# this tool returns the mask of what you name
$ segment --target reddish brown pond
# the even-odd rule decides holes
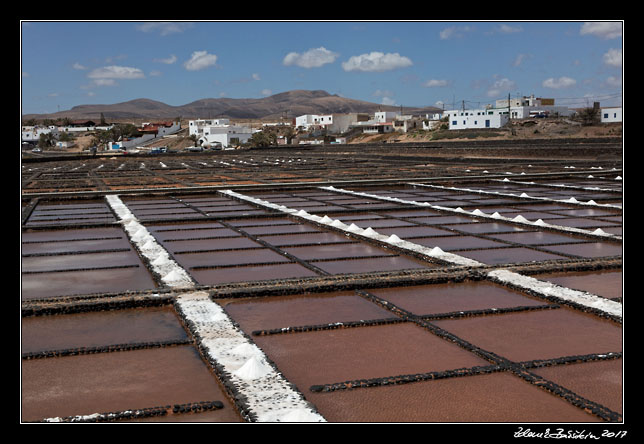
[[[506,314],[498,316],[492,316],[434,321],[434,324],[482,348],[514,361],[523,361],[539,359],[548,359],[573,355],[598,354],[622,351],[622,328],[610,322],[565,308],[560,309]]]
[[[566,287],[588,292],[611,299],[623,297],[623,291],[622,270],[618,271],[605,271],[577,272],[559,273],[539,275],[539,279],[551,282]]]
[[[623,410],[623,363],[621,359],[580,363],[534,369],[532,372],[567,388],[585,398],[601,404],[621,414]]]
[[[51,316],[28,317],[22,320],[22,353],[30,352],[68,349],[82,347],[97,347],[118,344],[123,344],[181,340],[187,339],[187,335],[180,323],[175,312],[169,307],[119,310]]]
[[[218,400],[224,402],[225,407],[217,412],[219,421],[231,422],[240,420],[235,408],[227,400],[214,375],[207,369],[197,351],[192,345],[161,348],[30,360],[22,362],[22,421],[32,421],[47,418],[113,412],[179,404]]]
[[[313,385],[340,382],[357,379],[376,378],[394,375],[441,371],[488,364],[488,362],[457,346],[436,336],[424,329],[410,323],[330,330],[254,337],[255,341],[278,366],[287,378],[299,387],[307,388]]]
[[[507,373],[495,373],[491,374],[462,377],[399,385],[339,391],[327,393],[307,393],[307,398],[313,402],[329,422],[422,422],[443,423],[516,422],[523,423],[556,422],[598,422],[597,418],[583,411],[561,399],[523,381],[517,377]]]
[[[503,287],[489,282],[473,282],[450,283],[420,286],[388,288],[384,289],[371,289],[369,292],[417,315],[433,314],[485,309],[543,305],[544,301],[539,301]]]

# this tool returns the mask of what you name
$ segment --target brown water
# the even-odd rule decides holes
[[[433,321],[434,324],[477,346],[513,361],[525,361],[539,359],[548,359],[574,355],[597,354],[622,351],[622,328],[610,322],[565,308],[554,310],[537,311],[451,320]]]
[[[288,379],[302,389],[306,389],[312,385],[341,382],[349,380],[384,377],[393,375],[423,373],[433,371],[441,371],[488,364],[488,362],[457,346],[436,336],[424,329],[410,323],[287,334],[254,337],[255,341],[276,364]]]
[[[119,310],[51,316],[28,317],[21,320],[22,353],[51,350],[58,350],[82,347],[95,347],[122,344],[184,340],[187,336],[174,311],[170,307]]]
[[[585,257],[592,258],[610,256],[617,256],[622,255],[622,247],[621,245],[604,242],[594,242],[588,243],[566,245],[555,245],[547,247],[547,249],[556,253],[562,253]]]
[[[330,293],[289,296],[274,296],[260,299],[256,298],[230,302],[225,305],[225,311],[248,333],[257,330],[265,330],[276,329],[293,326],[303,326],[395,317],[390,312],[351,292],[334,292]]]
[[[399,422],[468,423],[491,422],[507,423],[516,422],[520,423],[597,422],[598,419],[561,399],[506,373],[495,373],[491,374],[462,377],[399,385],[339,391],[327,393],[306,393],[307,398],[315,404],[319,412],[330,422]]]
[[[511,263],[523,263],[550,260],[563,259],[564,256],[537,251],[526,248],[516,247],[503,248],[482,250],[464,251],[460,251],[458,254],[489,265],[493,265]]]
[[[79,271],[26,274],[21,275],[21,295],[23,300],[80,294],[106,293],[143,290],[157,288],[149,272],[142,267],[105,270]]]
[[[401,256],[392,256],[390,257],[343,260],[314,262],[314,265],[332,274],[360,273],[380,271],[391,271],[409,269],[432,268],[437,266]]]
[[[614,360],[579,363],[534,369],[532,372],[567,388],[585,398],[605,406],[621,414],[623,410],[623,363],[621,359]]]
[[[219,400],[225,403],[224,409],[218,411],[220,421],[240,421],[239,417],[232,405],[227,401],[215,377],[206,367],[193,346],[177,346],[158,349],[151,349],[22,361],[22,421],[31,421],[45,418],[110,412],[196,402]]]
[[[540,275],[536,276],[538,279],[550,282],[566,287],[588,292],[608,298],[616,298],[623,297],[623,283],[622,270],[618,271],[602,271],[580,272],[557,273]]]
[[[280,279],[286,278],[309,277],[318,276],[318,274],[296,263],[285,263],[283,264],[239,267],[212,269],[190,270],[190,273],[199,284],[204,285],[214,285],[233,282],[254,281]]]
[[[369,292],[417,315],[421,315],[496,308],[542,305],[546,302],[536,300],[504,287],[488,282],[461,282],[418,286],[377,289],[368,290]]]

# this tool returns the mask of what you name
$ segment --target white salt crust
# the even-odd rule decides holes
[[[535,196],[531,196],[524,192],[519,195],[510,193],[506,193],[495,191],[487,191],[483,190],[457,187],[449,187],[436,185],[415,183],[410,183],[408,185],[437,189],[460,191],[485,195],[489,195],[528,199],[552,202],[558,202],[581,205],[582,206],[589,206],[618,209],[622,209],[621,205],[609,204],[598,204],[593,200],[585,201],[580,201],[573,197],[566,199],[554,199],[546,197]],[[529,182],[511,181],[506,178],[501,181],[505,182],[509,182],[513,183],[535,185],[535,182]],[[582,187],[583,190],[600,190],[600,188],[586,187]],[[564,185],[548,185],[552,187],[567,187]]]
[[[315,412],[301,394],[292,389],[289,382],[269,364],[262,350],[248,340],[246,336],[235,326],[221,307],[210,299],[207,292],[196,291],[177,295],[176,302],[184,316],[193,323],[193,332],[198,338],[202,348],[209,358],[218,363],[230,375],[229,380],[243,395],[250,410],[256,417],[258,422],[326,422],[319,413]]]
[[[588,236],[603,238],[621,239],[621,236],[607,233],[600,229],[592,231],[573,227],[569,227],[551,224],[547,223],[540,219],[533,222],[520,215],[512,219],[502,216],[496,212],[491,215],[485,213],[480,210],[468,211],[461,208],[453,208],[434,205],[424,202],[412,201],[373,194],[340,189],[331,186],[319,188],[329,191],[365,197],[384,201],[388,201],[412,205],[424,208],[432,209],[480,218],[484,218],[504,221],[524,225],[546,227],[560,231],[581,234]],[[573,202],[569,199],[561,202]],[[412,185],[425,186],[421,184],[409,184]]]
[[[269,364],[263,351],[253,343],[238,329],[220,306],[211,300],[206,292],[196,291],[177,295],[176,302],[187,320],[194,325],[195,335],[200,339],[205,351],[210,359],[223,367],[226,372],[230,374],[231,382],[246,399],[249,410],[256,418],[257,422],[325,422],[324,418],[312,408],[299,392],[293,389],[288,381]],[[168,253],[140,223],[118,196],[109,194],[106,199],[117,215],[132,240],[170,287],[188,289],[193,288],[195,284],[185,270],[170,258]],[[48,420],[55,421],[55,417]]]
[[[188,288],[194,286],[194,282],[187,272],[174,261],[170,257],[168,253],[136,218],[130,211],[117,195],[107,195],[106,200],[119,218],[121,223],[132,241],[137,247],[143,256],[147,258],[154,270],[161,278],[164,283],[170,287],[175,288]]]

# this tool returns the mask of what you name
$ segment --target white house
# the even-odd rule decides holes
[[[622,107],[612,107],[608,108],[601,108],[601,122],[604,123],[618,122],[622,122]]]
[[[251,128],[233,125],[229,125],[227,126],[218,126],[204,127],[203,132],[197,141],[198,145],[206,147],[207,146],[221,145],[224,148],[248,142],[252,135]]]
[[[41,134],[47,134],[52,133],[54,137],[58,138],[59,134],[58,127],[53,125],[48,127],[36,126],[23,126],[21,130],[21,137],[23,142],[38,142]]]
[[[424,123],[422,118],[417,116],[405,115],[399,115],[398,114],[392,122],[395,130],[400,131],[406,133],[413,130],[418,129],[424,128]]]
[[[250,128],[236,125],[231,125],[229,119],[221,118],[219,119],[201,119],[189,121],[189,135],[194,135],[197,139],[197,144],[205,147],[209,146],[220,145],[225,148],[247,142],[253,134]]]
[[[189,120],[189,135],[194,135],[199,137],[203,134],[204,128],[211,127],[222,127],[231,125],[229,119],[207,119]]]
[[[313,127],[325,128],[329,134],[338,134],[346,132],[354,123],[366,121],[370,118],[367,114],[354,113],[348,113],[344,114],[312,115],[303,115],[295,118],[295,126],[307,130]]]
[[[496,100],[496,108],[507,108],[509,104],[510,107],[526,107],[553,106],[555,103],[555,99],[551,98],[536,98],[533,93],[531,96],[525,96],[521,98],[509,99],[511,100],[506,99]]]
[[[440,126],[442,122],[439,120],[423,120],[422,125],[422,129],[425,130],[432,130]]]
[[[555,98],[536,98],[533,94],[530,96],[525,96],[521,98],[507,99],[497,100],[495,109],[507,111],[509,106],[510,114],[510,118],[515,119],[523,119],[538,116],[551,116],[555,115],[564,116],[570,116],[575,112],[564,106],[555,106]]]
[[[318,124],[320,116],[309,114],[305,114],[307,115],[302,115],[295,118],[295,128],[301,128],[307,130],[312,126]]]
[[[361,126],[363,133],[368,134],[381,134],[393,132],[394,130],[392,123],[386,122],[360,122],[359,128]]]
[[[476,110],[453,110],[444,112],[449,116],[449,130],[470,129],[499,128],[505,125],[509,121],[507,110],[504,114],[501,110],[493,109],[480,109]]]
[[[374,120],[379,123],[391,122],[395,119],[400,115],[400,112],[397,112],[388,111],[384,112],[376,112],[374,115]]]
[[[552,116],[556,115],[561,116],[568,116],[572,115],[574,111],[564,106],[543,105],[539,106],[514,106],[510,107],[510,117],[513,119],[523,119],[538,116]]]
[[[334,119],[334,114],[324,115],[319,115],[309,114],[296,117],[295,122],[296,122],[295,127],[305,129],[303,130],[308,130],[312,127],[322,127],[327,128],[333,125]]]

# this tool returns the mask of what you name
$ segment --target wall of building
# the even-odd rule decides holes
[[[207,127],[220,126],[226,126],[230,125],[229,119],[225,119],[206,119],[190,120],[188,128],[189,130],[189,135],[193,135],[200,136],[203,134],[203,129]]]
[[[53,126],[45,127],[37,127],[22,127],[21,136],[23,142],[38,142],[41,134],[47,134],[52,133],[56,137],[58,137],[59,132],[57,127]]]
[[[391,122],[393,120],[401,113],[395,112],[376,112],[374,116],[374,120],[379,123]]]
[[[470,129],[501,128],[509,121],[507,114],[482,114],[480,115],[464,115],[462,116],[458,115],[449,117],[449,130]]]
[[[622,107],[616,107],[614,108],[602,108],[600,116],[601,118],[601,122],[604,123],[618,122],[622,122]]]
[[[248,142],[252,135],[252,131],[248,127],[234,126],[226,126],[224,127],[210,127],[204,128],[204,132],[198,140],[198,145],[214,145],[221,144],[221,146],[225,148]]]

